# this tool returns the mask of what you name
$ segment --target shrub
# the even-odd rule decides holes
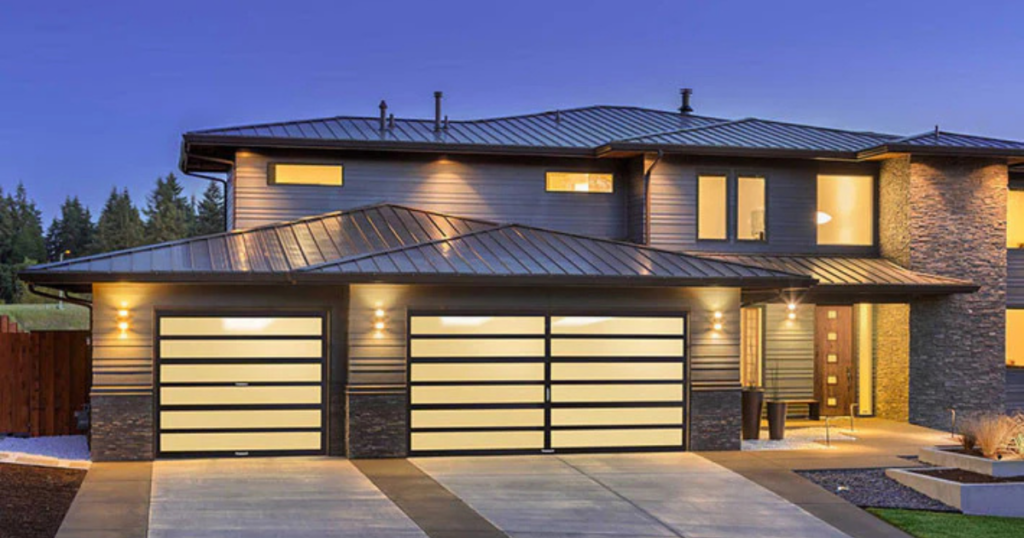
[[[965,430],[970,432],[975,439],[978,448],[984,457],[994,459],[1006,453],[1018,431],[1018,423],[1013,419],[1004,415],[985,415],[972,420],[970,422]]]

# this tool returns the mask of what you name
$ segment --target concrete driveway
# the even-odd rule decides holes
[[[665,537],[710,538],[742,536],[746,538],[840,538],[846,535],[763,487],[698,455],[682,453],[665,454],[544,456],[468,458],[414,458],[413,463],[512,538],[603,538],[620,537],[643,538]]]

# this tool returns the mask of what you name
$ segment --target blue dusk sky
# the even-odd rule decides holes
[[[624,104],[675,110],[680,86],[693,87],[696,113],[733,118],[753,116],[844,128],[910,134],[934,128],[1024,140],[1024,2],[641,1],[547,1],[277,2],[272,1],[69,1],[9,1],[0,6],[0,186],[7,192],[22,180],[43,211],[47,224],[67,194],[79,195],[97,215],[112,186],[127,186],[140,206],[155,177],[176,170],[181,133],[193,129],[339,115],[375,115],[383,97],[398,117],[431,117],[433,90],[446,92],[445,112],[454,120],[599,104]],[[188,192],[201,192],[206,182],[185,177]]]

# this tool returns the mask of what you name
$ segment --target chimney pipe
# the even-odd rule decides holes
[[[691,96],[694,91],[690,88],[684,88],[680,90],[682,98],[682,105],[680,108],[680,113],[685,115],[693,112],[693,108],[690,104]]]
[[[386,128],[387,104],[385,100],[382,100],[379,105],[380,112],[379,119],[379,129],[382,133]]]
[[[435,91],[434,93],[435,105],[434,132],[441,132],[442,110],[442,103],[443,93],[440,91]]]

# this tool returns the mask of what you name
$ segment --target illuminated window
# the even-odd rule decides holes
[[[1024,190],[1010,190],[1008,194],[1007,237],[1007,247],[1013,249],[1019,249],[1024,248]]]
[[[761,387],[763,383],[762,366],[762,355],[764,342],[763,323],[763,310],[758,307],[746,307],[741,309],[741,382],[744,387]]]
[[[765,177],[746,177],[740,176],[738,180],[737,205],[737,239],[741,240],[762,241],[766,240],[766,210]]]
[[[874,244],[874,187],[873,178],[869,176],[828,176],[824,175],[817,178],[817,244],[824,245],[870,246]]]
[[[1009,366],[1015,366],[1024,367],[1024,309],[1008,309],[1006,321],[1006,364]]]
[[[271,184],[297,185],[343,186],[343,167],[339,165],[288,164],[276,163],[270,166],[269,180]]]
[[[549,172],[546,175],[546,191],[551,192],[607,193],[613,193],[613,174],[607,173],[550,172]]]
[[[727,240],[727,178],[723,176],[698,176],[698,239],[707,240]]]

